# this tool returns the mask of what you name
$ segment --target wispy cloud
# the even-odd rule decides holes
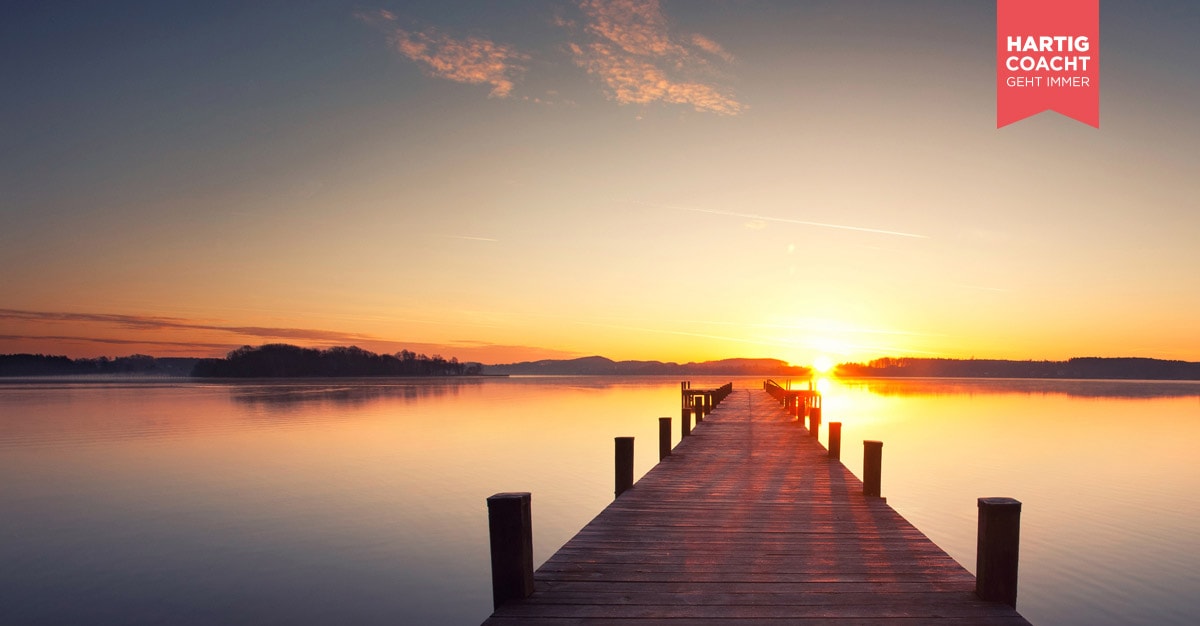
[[[956,284],[953,287],[970,290],[995,292],[1006,293],[1011,292],[1011,289],[978,285]]]
[[[575,64],[601,80],[608,97],[622,104],[647,104],[658,102],[691,106],[694,110],[736,116],[748,108],[727,90],[714,84],[713,77],[721,75],[713,62],[731,64],[735,57],[715,40],[699,33],[687,34],[675,33],[657,0],[579,0],[580,19],[568,19],[557,11],[549,23],[571,33],[567,49]],[[491,85],[490,97],[506,98],[512,95],[521,77],[527,72],[531,56],[509,45],[479,36],[454,37],[432,26],[402,25],[400,16],[385,10],[355,13],[357,18],[387,33],[394,49],[402,56],[421,65],[430,76],[463,83]],[[545,104],[557,101],[553,90],[545,97],[522,96],[523,100]]]
[[[199,350],[204,349],[230,349],[237,346],[226,343],[213,343],[125,339],[77,336],[47,335],[0,335],[0,340],[7,341],[55,341],[97,343],[109,345],[151,345],[176,348],[183,348]]]
[[[614,329],[679,336],[695,337],[753,345],[775,347],[779,347],[779,342],[765,339],[743,338],[678,330],[600,323],[579,321],[575,323],[580,325]]]
[[[445,238],[473,241],[490,242],[499,242],[499,239],[485,237],[461,235],[441,235]]]
[[[760,215],[756,214],[689,207],[675,206],[633,201],[636,204],[685,211],[755,220],[765,222],[785,223],[835,229],[888,235],[911,238],[928,239],[927,235],[858,226],[801,220]]]
[[[505,98],[511,95],[518,77],[524,74],[529,56],[508,45],[480,37],[454,38],[432,27],[410,30],[396,25],[397,17],[388,11],[378,11],[373,13],[361,13],[357,16],[366,22],[387,29],[393,46],[401,55],[421,65],[431,76],[462,83],[491,85],[490,97]]]
[[[0,320],[9,320],[31,326],[38,324],[50,332],[0,334],[0,342],[9,342],[15,345],[32,345],[34,351],[62,350],[62,344],[92,344],[136,347],[131,349],[161,351],[195,356],[225,352],[245,343],[268,343],[282,340],[312,346],[354,345],[378,352],[395,352],[402,349],[486,363],[500,363],[551,358],[573,358],[581,355],[573,351],[524,345],[502,344],[470,339],[458,339],[443,343],[404,341],[360,333],[284,327],[263,327],[213,323],[172,317],[95,313],[86,313],[0,309]],[[172,334],[172,331],[207,331],[219,334],[202,336],[206,341],[188,340],[194,333]],[[221,333],[235,335],[227,342],[221,342]],[[120,337],[112,337],[114,327],[125,331]],[[410,321],[388,317],[393,322]]]
[[[848,324],[840,320],[834,320],[815,318],[807,318],[792,324],[751,322],[737,321],[684,319],[676,320],[681,324],[690,324],[724,326],[733,326],[741,328],[758,328],[807,331],[823,333],[889,335],[923,337],[943,337],[947,334],[904,330],[865,327]]]
[[[733,55],[727,51],[718,43],[700,34],[693,34],[691,38],[692,44],[698,48],[709,54],[719,57],[727,63],[731,63],[735,60]]]
[[[584,30],[591,41],[570,43],[569,48],[577,64],[603,81],[611,98],[622,104],[645,104],[656,102],[691,105],[695,110],[735,116],[747,108],[729,93],[703,80],[697,75],[708,73],[708,63],[699,53],[708,53],[729,62],[733,58],[719,44],[701,35],[680,39],[671,33],[668,22],[657,0],[581,0],[580,6],[586,18]]]
[[[36,322],[61,322],[107,324],[127,329],[146,330],[199,330],[223,332],[266,339],[286,339],[322,342],[343,342],[350,343],[378,338],[366,334],[298,328],[245,326],[200,323],[179,318],[113,314],[31,311],[8,309],[0,309],[0,319],[6,319]]]
[[[648,57],[673,55],[678,56],[686,55],[686,51],[669,37],[667,21],[657,0],[582,0],[579,5],[589,19],[587,30],[612,43],[631,54]]]

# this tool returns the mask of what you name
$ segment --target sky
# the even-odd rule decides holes
[[[238,346],[280,342],[319,347],[353,345],[388,354],[403,349],[485,363],[584,356],[685,362],[735,357],[771,357],[794,363],[861,361],[883,356],[1033,359],[1118,355],[1200,361],[1200,2],[1100,2],[1100,129],[1049,112],[996,129],[995,1],[514,0],[467,2],[5,2],[0,17],[0,354],[219,356]]]

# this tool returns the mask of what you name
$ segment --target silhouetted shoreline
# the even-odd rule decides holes
[[[381,355],[352,346],[325,349],[303,348],[286,344],[268,344],[256,347],[245,346],[231,352],[224,358],[153,357],[146,355],[73,359],[63,356],[24,354],[0,355],[0,377],[120,376],[124,377],[232,379],[265,378],[414,378],[528,375],[573,376],[710,375],[808,377],[812,369],[788,364],[778,359],[737,359],[684,363],[653,361],[616,361],[600,356],[491,365],[459,362],[456,358],[432,357],[407,351]],[[833,372],[840,377],[877,378],[1077,379],[1082,380],[1200,380],[1200,363],[1132,357],[1115,358],[1082,357],[1061,361],[1025,361],[982,359],[883,358],[864,363],[842,363]]]
[[[1020,361],[977,359],[889,358],[876,359],[866,364],[846,363],[837,366],[835,373],[841,377],[854,377],[979,378],[1058,379],[1109,380],[1200,380],[1200,363],[1129,357],[1117,358],[1081,357],[1062,361]]]

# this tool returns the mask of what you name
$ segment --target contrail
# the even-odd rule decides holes
[[[765,221],[813,226],[819,227],[889,235],[913,238],[929,238],[925,235],[846,225],[825,223],[774,217],[746,213],[665,205],[657,205],[649,203],[635,201],[635,203],[677,210],[735,217]]]
[[[499,242],[500,240],[492,238],[472,236],[458,235],[442,235],[442,237],[449,238],[464,240],[474,241],[495,242]]]
[[[741,327],[795,330],[801,330],[815,333],[872,334],[911,336],[939,337],[948,336],[944,333],[934,333],[900,330],[864,328],[860,327],[835,327],[825,328],[815,324],[780,324],[749,322],[740,322],[690,319],[679,319],[679,323],[706,325],[733,326]]]
[[[779,348],[779,342],[731,337],[718,335],[682,331],[640,327],[577,321],[576,324],[581,325],[615,329],[664,334],[705,338],[755,345],[761,345]]]

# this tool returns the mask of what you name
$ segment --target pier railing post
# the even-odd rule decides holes
[[[828,455],[830,459],[835,461],[840,460],[841,438],[841,432],[842,422],[828,422]]]
[[[881,454],[883,442],[879,441],[864,440],[863,494],[868,497],[881,497]]]
[[[659,417],[659,460],[661,461],[671,454],[671,422],[673,420],[669,417]]]
[[[1000,497],[978,499],[979,516],[978,520],[976,593],[982,600],[1002,602],[1015,608],[1017,592],[1019,539],[1021,503],[1015,499]]]
[[[681,437],[687,437],[691,431],[691,416],[692,410],[686,407],[681,410]]]
[[[494,609],[509,601],[528,597],[534,590],[531,520],[531,494],[527,492],[499,493],[487,498],[489,525],[493,596]]]
[[[615,496],[618,497],[633,485],[634,453],[634,437],[615,437]]]
[[[819,433],[821,421],[821,409],[815,408],[811,410],[809,418],[810,420],[810,435],[815,439],[819,438]]]

